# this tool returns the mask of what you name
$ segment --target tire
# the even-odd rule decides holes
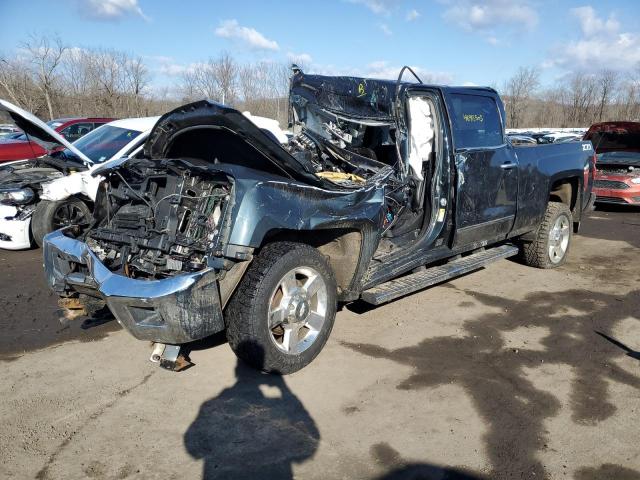
[[[573,223],[571,211],[566,204],[557,202],[549,202],[542,221],[538,227],[534,242],[523,243],[523,258],[526,265],[544,269],[559,267],[565,263],[571,244],[573,236],[572,223]],[[559,240],[558,238],[558,227],[561,231]]]
[[[46,234],[65,226],[89,220],[91,216],[91,212],[87,205],[82,201],[76,198],[70,198],[60,201],[41,201],[37,206],[33,214],[31,222],[31,228],[33,239],[38,246],[42,248],[43,239]]]
[[[271,373],[288,374],[299,370],[309,364],[322,350],[332,330],[336,314],[337,296],[336,282],[331,268],[322,254],[316,249],[307,245],[293,242],[277,242],[265,246],[255,258],[240,282],[225,311],[225,317],[229,344],[238,357],[255,368]]]

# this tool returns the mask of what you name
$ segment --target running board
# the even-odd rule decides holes
[[[391,280],[362,292],[361,299],[366,302],[373,305],[379,305],[439,283],[443,282],[481,268],[498,260],[516,255],[520,249],[511,245],[502,245],[454,260],[444,265],[428,268],[422,271]]]

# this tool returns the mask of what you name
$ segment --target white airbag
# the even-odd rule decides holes
[[[423,98],[417,97],[411,97],[409,101],[410,141],[409,164],[414,176],[417,180],[423,180],[422,171],[423,162],[428,161],[433,150],[433,141],[434,135],[433,120],[430,109],[429,102]]]

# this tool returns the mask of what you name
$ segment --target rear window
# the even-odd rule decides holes
[[[455,145],[459,148],[470,148],[493,147],[504,144],[501,121],[495,101],[490,97],[477,95],[457,94],[451,94],[449,97],[453,132]]]

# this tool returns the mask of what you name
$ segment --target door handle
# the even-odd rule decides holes
[[[518,165],[515,163],[513,163],[509,161],[506,162],[500,165],[500,169],[501,168],[504,170],[515,168]]]

